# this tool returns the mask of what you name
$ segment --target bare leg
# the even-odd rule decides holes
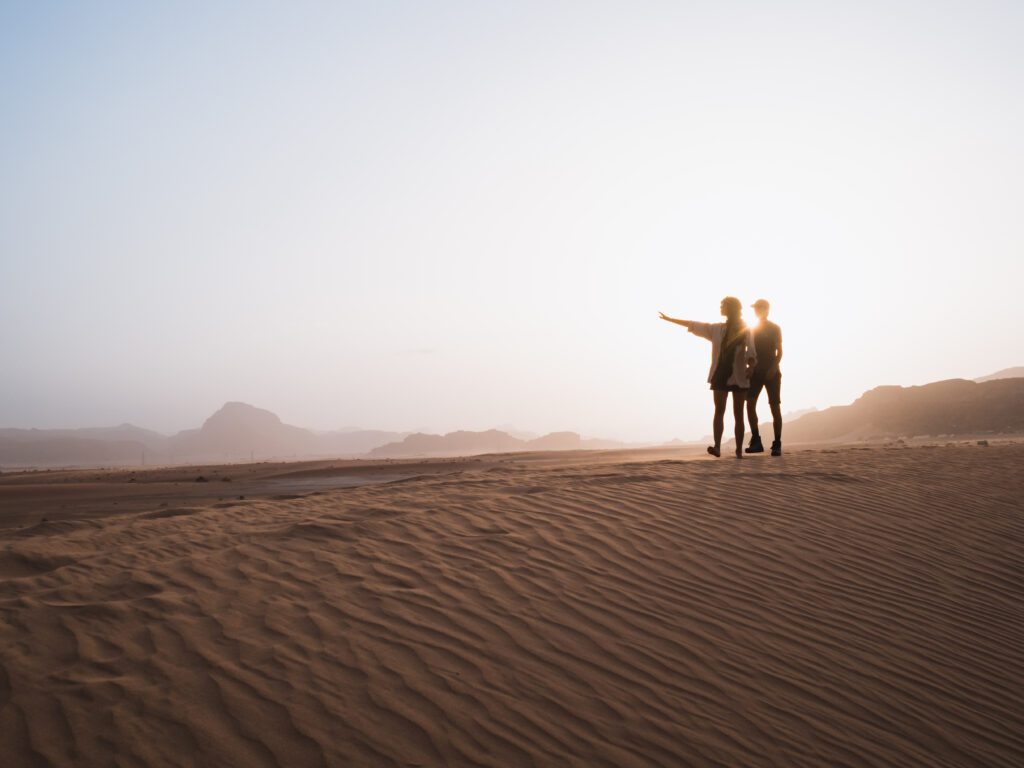
[[[708,451],[711,455],[720,456],[721,448],[721,441],[724,428],[724,414],[726,405],[728,398],[728,392],[722,391],[713,391],[714,403],[715,408],[713,420],[713,424],[714,446],[709,446]]]
[[[750,427],[752,438],[756,439],[760,439],[756,406],[758,397],[756,394],[753,398],[749,398],[746,403],[748,420]]]
[[[745,391],[733,392],[733,408],[735,428],[735,453],[737,458],[743,458],[744,420],[744,410],[746,394]]]
[[[782,428],[782,417],[780,404],[776,403],[770,404],[773,420],[774,438],[776,442],[781,442]]]

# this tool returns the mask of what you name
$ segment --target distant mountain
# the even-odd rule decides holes
[[[168,449],[173,457],[245,459],[250,457],[273,458],[362,455],[376,447],[404,437],[404,433],[373,430],[362,430],[319,433],[282,423],[278,416],[269,411],[238,402],[229,402],[209,418],[200,429],[184,431],[168,439]]]
[[[399,442],[395,442],[375,448],[368,453],[371,457],[447,456],[510,452],[524,449],[526,442],[498,430],[489,430],[481,432],[458,431],[442,435],[416,433],[409,435]]]
[[[579,434],[567,431],[550,433],[524,442],[523,450],[579,450],[582,446],[583,442]]]
[[[171,437],[127,424],[111,427],[68,430],[0,429],[0,466],[129,465],[188,462],[205,460],[234,461],[255,458],[342,457],[363,455],[372,448],[403,438],[405,433],[370,430],[319,433],[282,423],[278,416],[269,411],[238,402],[229,402],[207,419],[200,429],[185,430]]]
[[[258,455],[262,457],[278,457],[317,454],[319,446],[316,435],[309,430],[283,424],[278,416],[269,411],[238,402],[228,402],[205,421],[200,429],[183,431],[168,439],[168,451],[173,457],[220,458],[235,459]]]
[[[185,430],[169,437],[125,423],[117,427],[68,430],[0,429],[0,466],[70,466],[127,465],[222,461],[371,456],[378,457],[467,455],[496,452],[617,448],[625,445],[614,441],[584,439],[574,432],[558,432],[527,440],[496,429],[482,432],[457,431],[446,435],[416,434],[348,428],[330,432],[316,432],[283,423],[275,413],[240,402],[228,402],[196,429]]]
[[[48,430],[0,428],[0,465],[17,465],[40,466],[64,464],[140,464],[147,454],[152,457],[159,453],[166,438],[158,433],[127,424],[116,427]]]
[[[321,433],[317,435],[323,453],[327,455],[344,456],[362,455],[377,447],[403,438],[409,433],[374,430],[353,430],[353,431]]]
[[[1018,366],[1005,369],[989,375],[975,379],[973,380],[978,383],[1009,378],[1024,378],[1024,366]]]
[[[596,439],[584,439],[576,432],[555,432],[530,440],[521,439],[499,430],[478,431],[459,431],[441,435],[418,433],[407,436],[404,440],[381,446],[370,451],[370,456],[377,458],[462,456],[489,453],[622,448],[625,444],[620,442]]]
[[[82,428],[76,429],[26,429],[0,428],[0,440],[9,440],[13,442],[32,443],[41,443],[57,439],[76,440],[89,440],[131,442],[152,447],[158,446],[166,439],[164,435],[126,423],[115,427]]]
[[[38,435],[31,439],[20,439],[0,434],[0,466],[110,465],[140,465],[148,453],[152,457],[152,448],[138,441],[96,439],[92,438]],[[45,433],[50,430],[31,430]]]
[[[510,424],[504,424],[493,427],[495,430],[504,432],[515,438],[526,441],[532,440],[541,436],[537,433],[518,429],[518,428]],[[426,430],[418,430],[422,431]]]
[[[957,379],[910,387],[882,386],[869,391],[851,405],[834,407],[807,414],[784,426],[784,437],[787,442],[809,442],[868,439],[901,436],[942,436],[985,433],[1024,433],[1024,379],[1011,378],[988,381],[981,383]]]
[[[819,410],[815,407],[812,407],[804,409],[800,409],[783,414],[784,421],[788,421],[795,420],[809,413],[817,412]]]

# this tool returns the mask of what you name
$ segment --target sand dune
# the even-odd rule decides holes
[[[5,531],[0,540],[0,733],[5,765],[300,766],[570,765],[1011,766],[1024,762],[1024,521],[1021,498],[1024,444],[809,452],[743,461],[578,461],[553,466],[492,462],[481,467],[283,500],[233,500],[96,519],[65,519]]]

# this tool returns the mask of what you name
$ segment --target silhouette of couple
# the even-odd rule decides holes
[[[742,306],[739,299],[729,296],[721,301],[721,313],[727,320],[723,323],[707,323],[678,319],[659,313],[660,319],[686,327],[691,333],[712,341],[712,362],[708,377],[714,400],[715,409],[713,423],[714,445],[707,448],[708,453],[720,458],[725,411],[730,391],[733,397],[733,412],[735,424],[736,458],[743,458],[744,419],[745,404],[752,435],[746,453],[764,453],[757,420],[756,404],[762,388],[766,391],[773,419],[774,441],[771,446],[771,456],[781,456],[782,419],[780,407],[782,339],[780,326],[768,321],[770,304],[761,298],[752,305],[758,318],[758,324],[753,328],[748,328],[742,318]]]

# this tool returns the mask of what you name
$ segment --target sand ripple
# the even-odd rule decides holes
[[[428,766],[443,765],[706,766],[1014,766],[1024,764],[1024,517],[1021,499],[1024,445],[803,453],[777,460],[665,462],[472,472],[307,496],[22,529],[0,537],[0,739],[3,766]]]

